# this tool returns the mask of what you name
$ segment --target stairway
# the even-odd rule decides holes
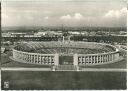
[[[55,66],[55,70],[58,71],[77,71],[77,66],[71,65],[57,65],[59,66]]]

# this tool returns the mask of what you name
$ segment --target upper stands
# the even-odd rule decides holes
[[[36,53],[51,54],[59,53],[62,54],[60,53],[65,54],[75,54],[73,53],[82,54],[91,54],[102,53],[115,51],[115,48],[112,47],[108,45],[99,43],[91,42],[70,42],[72,41],[68,42],[57,42],[53,41],[55,42],[51,41],[53,42],[33,42],[23,43],[16,46],[15,49],[19,50],[20,51],[31,52]]]

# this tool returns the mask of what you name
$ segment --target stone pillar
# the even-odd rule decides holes
[[[73,61],[73,65],[77,66],[78,64],[78,54],[74,54],[73,58],[74,60]]]
[[[87,59],[89,65],[89,56],[87,56]]]
[[[112,61],[114,61],[114,56],[113,55],[115,54],[111,54],[112,58]]]
[[[103,55],[103,64],[105,61],[105,55]]]
[[[37,63],[39,64],[40,63],[39,58],[40,55],[38,53],[37,58]]]
[[[29,58],[29,57],[28,53],[27,56],[27,62]]]
[[[29,61],[27,62],[31,62],[31,54],[27,54],[29,55],[28,58],[29,56]]]
[[[19,59],[19,53],[17,51],[17,59]]]
[[[28,63],[30,59],[30,54],[28,54]]]
[[[106,62],[107,58],[106,53],[104,56],[105,61],[103,62]]]
[[[44,64],[44,60],[42,54],[41,57],[41,64]]]
[[[28,54],[26,54],[26,58],[27,56],[26,61],[28,61]]]
[[[108,62],[108,53],[106,56],[106,62]]]
[[[27,54],[27,63],[29,60],[29,54]]]
[[[113,54],[113,61],[115,61],[115,54]]]
[[[55,54],[54,59],[54,63],[55,65],[59,65],[59,54]]]
[[[91,61],[91,56],[89,56],[89,64],[93,63]]]
[[[15,50],[13,55],[15,59],[16,57],[17,59],[17,55]]]
[[[25,54],[23,54],[23,60],[25,60]]]
[[[52,71],[56,71],[56,67],[54,66],[52,66]]]
[[[119,53],[116,53],[115,56],[115,60],[118,60],[119,58]]]
[[[76,66],[78,72],[80,70],[79,66]]]
[[[16,55],[17,53],[17,59],[19,59],[19,55],[17,51]]]
[[[109,55],[109,62],[111,60],[110,53]]]
[[[28,53],[29,57],[28,63],[29,61],[30,63],[31,57],[30,53],[29,55]]]
[[[18,55],[18,60],[19,58],[19,52],[17,53]]]
[[[23,60],[25,60],[25,54],[23,52]]]
[[[25,52],[23,55],[23,60],[25,60]]]
[[[98,59],[98,54],[97,57],[97,64],[99,60]]]
[[[76,60],[78,60],[77,63],[79,60],[79,64],[82,64],[82,57],[78,57],[80,58]]]
[[[104,57],[105,61],[103,62],[107,62],[106,61],[107,56],[105,55]]]
[[[24,59],[24,52],[22,55],[23,61]]]
[[[91,64],[93,64],[93,56],[91,56]]]
[[[91,64],[90,57],[91,56],[88,56],[88,60],[89,64]]]
[[[31,61],[30,62],[34,61],[33,60],[33,55],[31,53],[31,60],[30,58]]]
[[[28,60],[28,54],[26,54],[26,63]]]
[[[109,54],[109,61],[111,61],[111,54]]]
[[[84,64],[86,64],[85,57],[83,59]]]
[[[15,52],[13,48],[13,58],[15,58]]]
[[[63,43],[64,41],[64,35],[63,37]]]
[[[100,62],[99,62],[100,64],[102,60],[102,56],[100,54]]]
[[[37,63],[41,64],[41,55],[38,55],[38,60],[39,62]]]
[[[111,61],[111,53],[109,56],[109,61]]]
[[[108,53],[108,63],[110,59],[109,60],[110,55]]]
[[[109,54],[107,54],[107,63],[109,60]]]
[[[95,54],[93,57],[93,64],[95,64]]]
[[[25,52],[24,57],[25,57],[24,59],[26,62],[26,54]]]
[[[17,53],[18,52],[14,51],[14,57],[17,58]]]
[[[106,54],[105,58],[106,56],[106,61],[105,62],[109,61],[108,60],[108,54]]]
[[[34,55],[34,62],[32,63],[35,63],[36,59],[36,55]]]
[[[68,38],[68,41],[70,41],[70,35]]]
[[[36,59],[35,63],[37,64],[38,62],[38,55],[35,55],[35,59]]]
[[[22,61],[22,53],[20,53],[20,58]]]
[[[102,62],[100,63],[103,63],[104,57],[104,55],[102,55]]]
[[[48,59],[49,60],[49,64],[51,64],[51,56],[49,56]]]

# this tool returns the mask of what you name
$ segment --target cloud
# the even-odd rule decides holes
[[[84,16],[79,13],[75,13],[74,17],[72,18],[79,20],[83,18],[83,17]]]
[[[122,8],[118,10],[110,10],[105,14],[103,15],[102,20],[104,21],[103,24],[107,26],[126,26],[127,22],[126,20],[127,18],[127,8],[125,7],[123,8]]]
[[[46,20],[50,18],[47,16],[43,18],[46,19]]]
[[[115,18],[113,17],[117,18],[120,18],[126,16],[127,12],[127,8],[125,7],[120,10],[110,10],[103,16],[106,18]]]
[[[84,16],[80,14],[80,13],[76,13],[72,16],[68,14],[64,16],[61,16],[60,19],[65,20],[69,20],[70,19],[75,20],[79,20],[85,17],[82,17]]]
[[[72,18],[69,14],[68,15],[62,16],[59,18],[63,20],[68,20]]]

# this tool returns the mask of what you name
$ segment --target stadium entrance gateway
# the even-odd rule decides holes
[[[64,55],[60,55],[59,58],[59,65],[73,65],[73,56],[69,55],[70,56],[66,55],[68,56]]]

